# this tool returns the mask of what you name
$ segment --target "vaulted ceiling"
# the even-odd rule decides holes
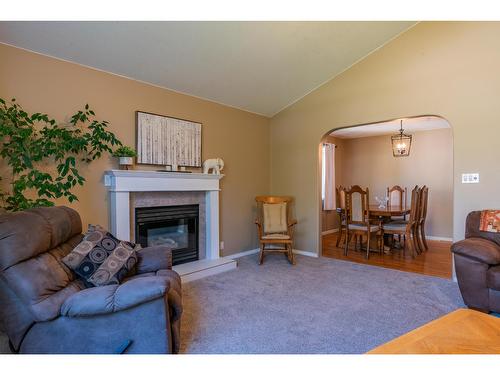
[[[0,42],[8,44],[163,87],[267,116],[272,116],[340,73],[356,62],[415,24],[413,22],[181,22],[162,21],[158,22],[0,22]]]

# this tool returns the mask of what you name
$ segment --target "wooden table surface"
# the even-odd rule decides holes
[[[369,211],[370,215],[375,216],[383,216],[387,217],[394,216],[399,216],[408,215],[411,211],[409,207],[403,208],[404,207],[394,206],[388,206],[385,208],[379,208],[377,204],[373,204],[375,205],[369,205]]]
[[[466,309],[459,309],[448,314],[372,350],[367,354],[496,354],[500,353],[500,318],[472,310]]]
[[[387,206],[386,208],[379,208],[377,204],[372,204],[374,205],[369,205],[368,210],[371,216],[383,216],[385,217],[398,216],[408,215],[411,211],[412,210],[408,207],[404,208],[400,207]],[[344,209],[338,208],[335,210],[339,213],[344,213],[342,212],[346,210]]]

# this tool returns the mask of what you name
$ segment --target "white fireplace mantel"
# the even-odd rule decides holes
[[[206,202],[206,260],[219,259],[219,181],[224,175],[218,175],[198,173],[165,172],[138,170],[109,170],[104,173],[104,183],[108,188],[110,195],[110,216],[111,232],[118,238],[131,240],[130,227],[130,192],[204,191]]]

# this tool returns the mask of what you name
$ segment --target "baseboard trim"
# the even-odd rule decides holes
[[[445,237],[431,236],[427,236],[426,234],[426,239],[438,241],[444,241],[453,242],[453,239],[451,238]]]
[[[293,253],[300,255],[311,257],[317,258],[320,256],[316,253],[310,252],[311,251],[306,251],[295,249],[293,249]]]
[[[229,259],[234,259],[254,254],[259,253],[260,249],[259,248],[246,251],[240,252],[222,257],[222,258]],[[317,253],[313,253],[313,252],[295,249],[293,249],[293,252],[300,255],[318,258],[319,257]]]
[[[224,258],[231,259],[243,257],[245,256],[254,254],[259,252],[261,250],[258,248],[254,249],[253,249],[246,251],[240,252],[233,254],[228,255],[223,257]]]
[[[324,230],[321,234],[322,236],[335,233],[339,232],[339,230],[337,227],[336,229],[332,229],[325,231]]]

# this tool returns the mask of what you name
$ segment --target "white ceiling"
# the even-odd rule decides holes
[[[398,119],[393,121],[350,127],[334,131],[330,135],[339,138],[346,139],[367,137],[392,134],[398,133],[400,128],[400,120]],[[431,116],[423,116],[421,117],[409,118],[403,119],[403,128],[405,133],[410,134],[421,131],[435,130],[439,129],[450,128],[449,123],[441,117]]]
[[[402,32],[415,24],[415,22],[348,22],[344,21],[326,22],[163,22],[0,22],[0,42],[5,43],[167,88],[267,116],[272,116],[344,70]]]

